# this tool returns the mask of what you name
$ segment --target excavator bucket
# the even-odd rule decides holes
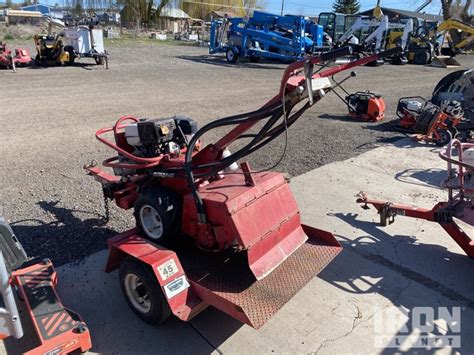
[[[448,68],[458,67],[462,65],[453,57],[447,56],[435,56],[432,61],[431,66],[435,67]]]

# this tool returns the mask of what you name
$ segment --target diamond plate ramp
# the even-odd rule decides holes
[[[214,255],[193,250],[183,250],[178,253],[181,263],[196,294],[205,302],[216,307],[231,316],[253,327],[258,329],[301,289],[329,264],[342,249],[340,245],[331,233],[326,232],[307,226],[302,226],[303,232],[308,236],[308,240],[272,272],[262,280],[257,281],[250,270],[244,253],[222,254]]]

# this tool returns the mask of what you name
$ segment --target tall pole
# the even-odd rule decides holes
[[[283,16],[284,8],[284,1],[286,0],[282,0],[281,11],[281,16]]]

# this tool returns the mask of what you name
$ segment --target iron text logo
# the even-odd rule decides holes
[[[396,348],[403,351],[415,348],[423,348],[427,349],[442,348],[461,348],[461,307],[416,307],[409,309],[402,307],[387,307],[389,308],[378,309],[374,315],[374,331],[375,335],[374,339],[376,348]]]

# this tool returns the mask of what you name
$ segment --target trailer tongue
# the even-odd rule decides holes
[[[138,228],[113,238],[109,243],[110,254],[106,270],[110,271],[119,268],[121,285],[125,298],[134,312],[148,323],[160,323],[173,314],[183,320],[189,320],[207,306],[212,305],[233,317],[256,328],[260,326],[330,262],[342,249],[331,233],[302,225],[297,204],[282,174],[268,171],[252,171],[247,162],[236,163],[281,135],[310,107],[338,85],[331,79],[334,74],[373,61],[382,56],[395,54],[399,49],[369,56],[347,64],[326,68],[327,62],[351,53],[350,47],[338,50],[291,64],[284,72],[279,93],[259,110],[217,120],[199,129],[192,119],[180,116],[162,119],[142,120],[128,116],[120,118],[114,126],[97,131],[96,136],[100,141],[117,151],[118,155],[104,160],[103,165],[114,169],[114,175],[108,174],[94,164],[85,169],[102,183],[104,197],[113,199],[123,209],[134,208]],[[236,126],[216,142],[200,150],[200,138],[211,129]],[[250,142],[231,153],[228,147],[239,138],[249,138]],[[262,122],[256,133],[249,135],[248,130]],[[115,143],[103,136],[113,131]]]

